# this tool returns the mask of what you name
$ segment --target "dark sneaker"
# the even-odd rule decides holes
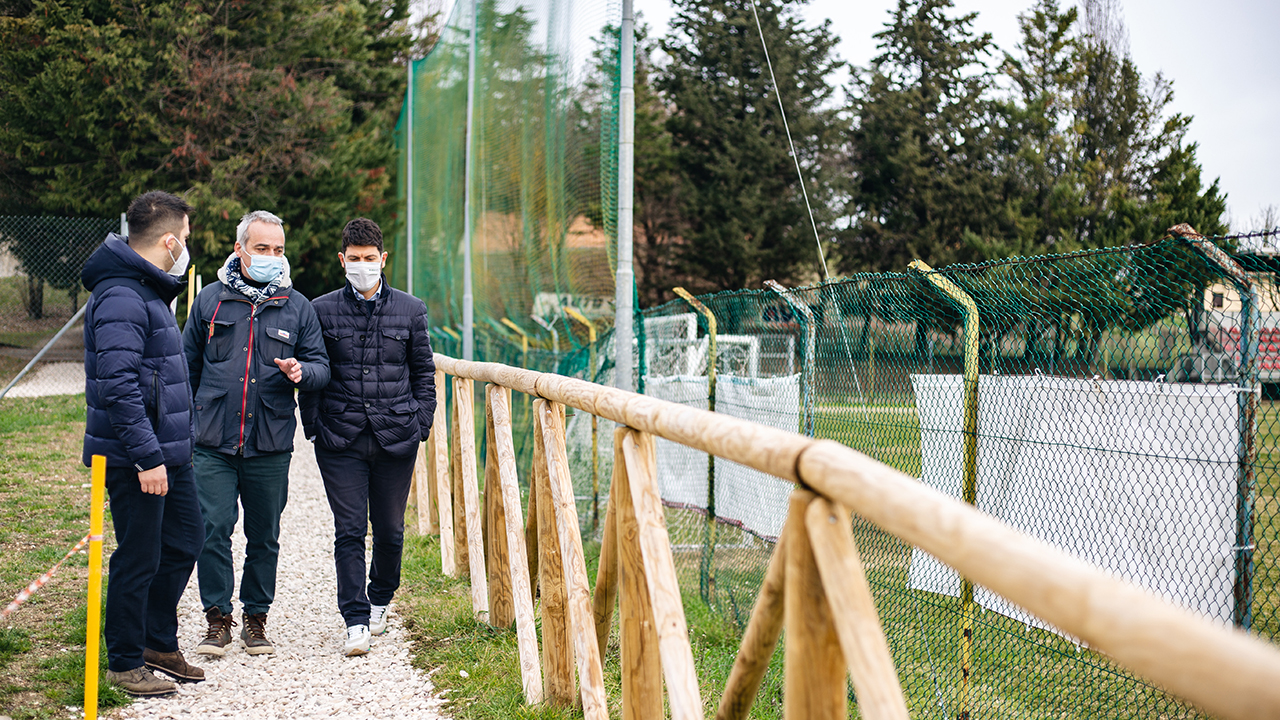
[[[108,670],[106,674],[107,682],[117,685],[128,694],[137,697],[152,697],[176,694],[176,685],[172,682],[158,678],[144,665],[131,670],[120,672]]]
[[[275,648],[265,635],[266,613],[250,614],[245,613],[242,617],[243,621],[243,626],[240,633],[240,638],[247,653],[251,655],[268,654],[275,654]]]
[[[205,678],[205,674],[202,669],[191,665],[187,662],[180,651],[168,652],[161,652],[146,648],[143,654],[145,665],[153,670],[158,670],[163,672],[176,680],[186,682],[202,682]]]
[[[236,625],[230,614],[224,615],[216,605],[206,612],[208,627],[205,637],[196,648],[196,652],[203,655],[218,657],[223,656],[232,639],[231,628]]]

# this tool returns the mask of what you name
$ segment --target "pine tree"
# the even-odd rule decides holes
[[[766,279],[810,281],[821,277],[814,235],[788,146],[775,92],[780,93],[820,233],[830,224],[834,187],[832,157],[840,141],[828,78],[842,63],[833,56],[837,40],[828,24],[804,28],[792,2],[767,0],[758,2],[759,18],[779,87],[772,87],[750,0],[676,0],[677,14],[661,46],[670,59],[656,83],[672,110],[665,124],[671,136],[680,183],[682,225],[677,257],[693,291],[751,287]]]
[[[900,0],[884,30],[876,34],[881,52],[866,70],[855,75],[852,104],[850,229],[842,245],[842,270],[900,270],[917,257],[935,265],[985,258],[994,241],[1011,235],[1016,227],[1009,207],[1011,192],[1001,175],[998,149],[1007,121],[991,94],[992,80],[984,59],[993,50],[989,35],[976,35],[972,28],[976,14],[951,16],[952,0]]]
[[[0,28],[0,100],[7,109],[0,126],[1,201],[27,203],[23,211],[115,217],[137,193],[158,188],[185,193],[195,206],[192,249],[199,270],[208,273],[227,256],[238,216],[251,209],[271,209],[286,221],[298,287],[309,295],[332,288],[342,276],[334,257],[342,224],[355,215],[368,215],[388,226],[395,224],[392,172],[395,166],[391,131],[404,87],[403,57],[414,37],[407,21],[408,0],[362,0],[336,5],[315,0],[265,0],[253,3],[160,2],[141,5],[120,0],[37,0],[20,8]]]

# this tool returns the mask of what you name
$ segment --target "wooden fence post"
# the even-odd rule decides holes
[[[534,463],[534,488],[537,500],[531,500],[531,514],[536,511],[539,585],[541,594],[542,640],[545,698],[552,704],[567,706],[574,703],[573,657],[567,606],[567,599],[555,509],[550,486],[544,430],[547,425],[558,424],[563,428],[563,421],[554,405],[538,398],[534,403],[535,428]]]
[[[484,564],[485,560],[481,531],[478,485],[476,474],[476,456],[473,381],[465,378],[454,378],[455,416],[458,420],[459,450],[457,454],[461,457],[460,478],[462,487],[463,509],[466,522],[466,544],[467,548],[471,599],[473,611],[478,620],[487,621],[489,616],[487,581]]]
[[[807,490],[797,489],[791,494],[790,509],[784,530],[787,544],[785,576],[785,621],[787,636],[785,647],[785,719],[790,720],[845,720],[848,712],[845,665],[830,609],[806,529],[806,509],[817,496]]]
[[[611,488],[607,507],[598,565],[596,584],[593,596],[593,607],[599,651],[602,661],[605,656],[617,597],[619,578],[619,554],[616,513],[617,502]],[[619,427],[614,430],[614,449],[615,461],[612,474],[615,479],[626,470],[621,456],[620,443],[626,428]]]
[[[624,439],[623,447],[630,493],[636,519],[647,584],[658,638],[660,659],[666,683],[672,716],[676,720],[703,720],[703,710],[673,558],[657,488],[654,438],[650,435],[631,431]]]
[[[662,668],[659,651],[659,642],[641,547],[640,534],[628,478],[623,443],[630,429],[619,428],[615,430],[613,477],[610,492],[610,508],[606,522],[611,518],[616,524],[615,540],[618,565],[619,605],[619,633],[621,642],[622,720],[644,720],[663,717]]]
[[[591,601],[574,493],[568,463],[564,425],[558,421],[558,410],[544,405],[540,414],[544,421],[543,434],[550,490],[554,506],[564,576],[566,585],[571,632],[576,657],[580,691],[584,716],[588,720],[608,720],[608,708],[604,685],[602,661],[598,651],[592,618]],[[551,415],[557,415],[556,423],[549,420]]]
[[[490,385],[488,391],[492,409],[493,427],[492,444],[495,448],[498,468],[497,483],[493,490],[502,506],[502,521],[491,529],[492,534],[505,536],[507,566],[493,569],[499,574],[506,573],[510,580],[513,608],[525,701],[529,704],[539,704],[544,697],[536,631],[532,591],[521,520],[521,510],[511,420],[511,406],[509,393],[501,387]],[[491,491],[486,487],[486,496]]]
[[[454,530],[453,534],[456,577],[470,577],[470,566],[467,539],[467,519],[464,500],[463,484],[461,474],[462,462],[460,432],[459,396],[456,383],[459,378],[454,378],[454,395],[453,411],[450,415],[450,474],[451,494],[454,501],[452,511]]]
[[[861,717],[871,720],[907,720],[908,714],[905,701],[852,532],[851,518],[846,508],[819,497],[809,504],[806,514],[806,528],[840,643],[855,690]]]
[[[442,573],[449,577],[457,577],[457,567],[455,551],[453,498],[449,468],[449,446],[447,438],[450,430],[446,408],[447,385],[445,373],[437,368],[436,376],[437,404],[429,443],[432,447],[432,482],[437,491],[437,516],[441,539],[440,544],[442,567]]]
[[[506,390],[500,386],[491,384],[485,388],[486,445],[485,480],[483,500],[485,522],[484,529],[485,566],[488,577],[490,624],[502,628],[510,627],[515,620],[506,526],[506,518],[499,477],[500,471],[500,461],[496,439],[495,396],[501,396],[496,401],[505,410],[510,405]],[[509,412],[504,421],[509,428]]]
[[[413,476],[411,495],[415,500],[418,520],[418,532],[422,535],[432,535],[437,533],[434,482],[434,454],[430,440],[419,445]]]

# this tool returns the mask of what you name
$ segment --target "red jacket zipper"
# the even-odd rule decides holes
[[[261,306],[250,303],[251,307],[249,320],[245,372],[243,380],[242,399],[242,409],[240,416],[238,450],[239,454],[244,455],[244,432],[247,409],[247,393],[250,380],[251,359],[254,347],[253,338],[253,323],[257,309]],[[262,305],[270,300],[287,299],[287,296],[274,296],[263,301]]]

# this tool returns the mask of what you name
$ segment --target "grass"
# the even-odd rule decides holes
[[[406,536],[402,584],[397,600],[413,639],[415,666],[427,672],[448,703],[447,712],[459,720],[495,720],[501,718],[531,718],[555,720],[583,717],[579,709],[524,705],[514,629],[496,629],[472,619],[467,580],[445,578],[440,571],[439,537]],[[708,718],[713,715],[740,642],[737,626],[697,599],[696,594],[684,597],[691,644]],[[758,697],[751,718],[781,718],[781,653],[777,654]],[[612,717],[621,717],[620,692],[619,643],[615,622],[605,659],[605,680]],[[590,577],[595,575],[599,544],[586,543],[584,549]]]
[[[88,471],[80,462],[84,423],[84,399],[82,395],[41,398],[19,398],[0,400],[0,605],[6,604],[25,586],[56,563],[88,531]],[[66,716],[65,707],[83,704],[83,690],[87,571],[86,556],[72,556],[48,583],[0,626],[0,713],[21,720]],[[127,703],[127,697],[101,683],[99,707],[108,708]],[[105,653],[99,659],[104,672]],[[110,543],[109,523],[106,545]]]

